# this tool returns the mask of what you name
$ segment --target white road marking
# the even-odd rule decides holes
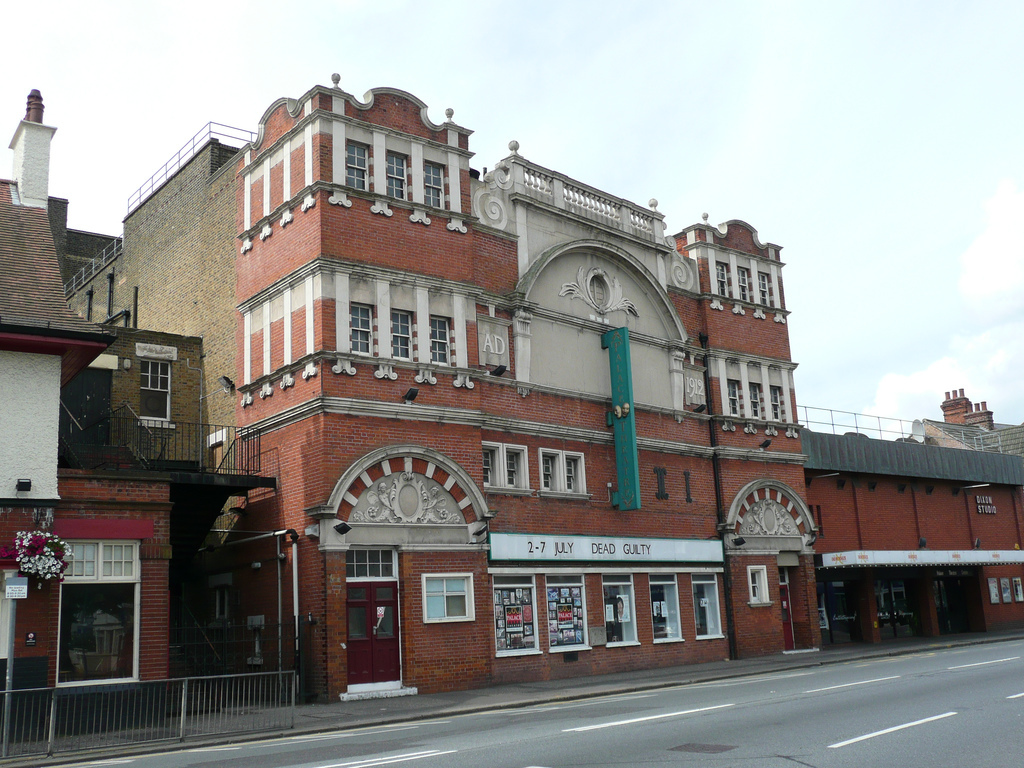
[[[949,667],[946,669],[951,670],[967,668],[999,663],[1016,660],[1018,660],[1022,657],[1018,656],[1016,657],[1012,657],[996,660],[987,661],[962,665]]]
[[[370,768],[373,766],[379,766],[455,753],[457,750],[440,751],[436,750],[429,750],[423,752],[409,753],[383,758],[377,758],[365,760],[361,760],[317,766],[317,768]]]
[[[383,728],[378,727],[368,730],[364,729],[345,732],[336,732],[324,734],[300,735],[284,738],[276,741],[286,741],[290,743],[298,743],[327,740],[332,739],[340,739],[351,738],[359,736],[382,734],[406,730],[411,730],[419,728],[419,725],[397,725]]]
[[[1018,694],[1017,694],[1006,697],[1008,699],[1015,699],[1024,697],[1024,693],[1020,693]]]
[[[653,693],[651,694],[627,695],[618,694],[572,703],[562,703],[525,708],[509,709],[499,711],[509,714],[522,714],[545,713],[563,709],[586,707],[609,703],[614,703],[655,697],[659,694]],[[493,715],[494,709],[487,712]]]
[[[943,714],[892,727],[879,731],[871,733],[831,745],[827,748],[836,749],[883,735],[935,721],[957,715],[957,712],[948,712]]]
[[[596,725],[567,729],[563,729],[563,732],[583,732],[618,726],[650,721],[716,710],[735,706],[731,704],[720,705],[695,709],[649,716],[635,718]]]
[[[688,684],[684,684],[663,689],[661,690],[676,690],[700,687],[730,687],[755,683],[772,681],[813,675],[816,672],[799,672],[790,674],[778,675],[767,675],[724,681],[711,681],[700,683]]]
[[[77,764],[77,765],[90,766],[119,765],[128,764],[134,762],[135,758],[129,759],[110,759]]]
[[[810,690],[803,692],[806,694],[826,691],[850,687],[895,679],[899,679],[901,676],[891,676],[837,685]]]
[[[225,751],[236,751],[241,749],[241,747],[210,747],[206,748],[197,748],[185,750],[186,752],[191,753],[220,752]]]

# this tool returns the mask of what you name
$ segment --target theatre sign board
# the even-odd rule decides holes
[[[984,565],[1024,563],[1024,550],[934,550],[850,551],[821,554],[821,567],[828,567],[915,565]]]
[[[722,540],[663,539],[655,538],[621,537],[567,536],[536,534],[514,534],[492,533],[490,537],[490,560],[537,561],[649,562],[723,563]]]

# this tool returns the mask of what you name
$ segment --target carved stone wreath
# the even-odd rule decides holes
[[[439,484],[415,473],[401,472],[383,478],[365,492],[365,498],[368,503],[363,509],[360,503],[349,518],[352,522],[386,523],[439,524],[460,525],[466,523],[461,512],[454,508],[454,500]]]
[[[739,535],[795,536],[799,534],[795,521],[782,505],[769,499],[761,499],[753,504],[744,516],[739,531]]]
[[[616,311],[624,311],[638,317],[639,314],[633,302],[622,297],[622,286],[617,278],[607,273],[604,269],[579,267],[576,281],[563,284],[558,296],[568,296],[572,299],[579,299],[601,315]]]

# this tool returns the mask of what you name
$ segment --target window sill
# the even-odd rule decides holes
[[[549,653],[561,653],[583,651],[587,651],[592,650],[592,647],[588,645],[575,645],[571,646],[563,646],[549,647]]]
[[[496,658],[508,658],[537,655],[542,655],[543,651],[538,648],[536,649],[529,649],[510,651],[496,651]]]
[[[708,640],[721,639],[725,639],[725,636],[722,634],[717,634],[711,635],[698,636],[695,638],[697,641]]]
[[[444,624],[476,621],[474,616],[462,616],[460,617],[428,618],[424,618],[423,623],[426,624]]]
[[[685,638],[681,637],[675,638],[657,638],[653,640],[653,644],[662,644],[681,643],[685,642]]]
[[[773,606],[775,602],[769,601],[767,602],[748,602],[748,606],[752,608],[768,608]]]
[[[571,500],[591,500],[591,495],[585,492],[570,492],[546,490],[537,490],[538,497],[547,498],[551,498]]]
[[[499,486],[485,485],[484,490],[485,494],[517,495],[528,496],[533,494],[533,490],[529,488],[523,488],[507,486]]]
[[[632,647],[639,646],[642,644],[638,641],[623,641],[619,642],[610,642],[606,644],[606,648]]]

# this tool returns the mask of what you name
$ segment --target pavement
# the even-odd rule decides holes
[[[168,751],[180,748],[266,739],[275,736],[341,731],[448,717],[477,712],[515,708],[629,693],[718,680],[772,674],[821,666],[937,651],[956,647],[1024,640],[1024,629],[1007,631],[944,636],[937,638],[907,638],[872,644],[848,644],[739,660],[731,660],[565,679],[506,684],[478,689],[296,706],[295,728],[275,733],[266,731],[189,740],[184,744],[143,744],[99,751],[58,754],[52,758],[0,761],[1,767],[44,766],[86,761],[94,763],[103,758]]]

